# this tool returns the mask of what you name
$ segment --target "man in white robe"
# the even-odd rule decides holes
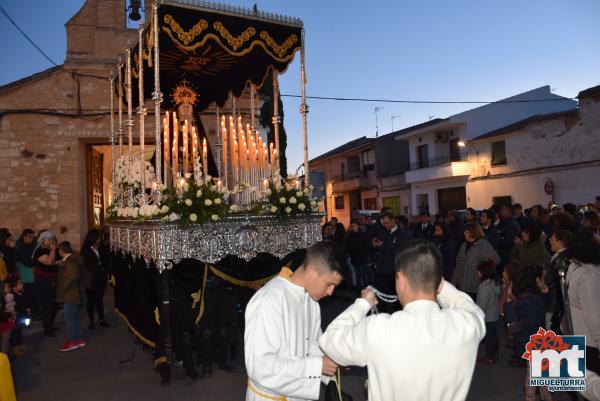
[[[244,336],[245,360],[248,377],[246,401],[271,400],[318,400],[321,382],[326,382],[334,374],[338,366],[320,351],[318,343],[321,332],[320,308],[317,300],[331,295],[335,287],[341,282],[343,274],[343,264],[340,260],[339,248],[331,242],[319,242],[308,249],[304,263],[294,272],[285,267],[278,276],[270,281],[254,295],[247,306],[245,314],[245,332]]]
[[[343,365],[368,366],[369,401],[409,400],[414,401],[464,401],[467,396],[475,364],[479,343],[485,333],[484,314],[466,293],[460,291],[447,282],[442,281],[442,258],[434,244],[421,240],[409,241],[395,258],[396,292],[404,309],[392,314],[379,314],[366,317],[369,310],[378,302],[373,290],[363,290],[360,298],[330,324],[320,340],[321,349],[337,363]]]

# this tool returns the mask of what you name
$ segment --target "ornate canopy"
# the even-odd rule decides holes
[[[297,19],[201,1],[170,0],[161,2],[158,9],[160,84],[163,99],[162,108],[171,109],[176,105],[177,88],[185,83],[196,91],[195,111],[203,111],[213,102],[222,107],[231,93],[238,98],[250,82],[257,86],[261,86],[270,69],[283,72],[301,47],[302,37],[302,22]],[[154,72],[152,24],[148,24],[143,32],[144,92],[146,100],[152,97]],[[139,53],[138,43],[132,50],[132,87],[137,88]],[[138,95],[134,89],[132,104],[137,107]],[[125,68],[122,72],[123,88],[125,84]]]

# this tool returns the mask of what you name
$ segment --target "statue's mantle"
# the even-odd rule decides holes
[[[145,259],[148,263],[153,260],[160,271],[173,265],[185,258],[190,258],[209,263],[216,263],[228,255],[233,255],[248,261],[260,253],[269,253],[281,259],[297,249],[306,248],[318,241],[321,237],[321,220],[323,215],[319,213],[312,213],[283,219],[273,216],[248,215],[230,216],[216,222],[194,224],[184,227],[177,224],[160,221],[149,221],[142,223],[124,220],[109,224],[111,248]]]

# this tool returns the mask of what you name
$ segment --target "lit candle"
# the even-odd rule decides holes
[[[182,139],[183,146],[183,152],[182,156],[183,160],[183,170],[184,174],[188,172],[188,149],[189,143],[188,138],[189,128],[189,124],[188,120],[184,120],[183,131],[183,141]]]
[[[170,174],[169,170],[170,158],[170,148],[169,144],[170,142],[169,138],[170,134],[169,125],[170,124],[169,117],[169,113],[167,110],[166,115],[163,121],[164,132],[163,145],[163,152],[164,160],[163,171],[164,173],[163,178],[165,186],[169,185],[168,184],[168,178]]]
[[[179,168],[178,161],[178,155],[179,151],[178,147],[179,131],[179,125],[176,113],[173,113],[173,130],[172,153],[172,162],[173,182],[176,183],[177,176]]]
[[[207,145],[206,138],[203,138],[202,160],[204,177],[206,178],[208,174],[207,157]]]
[[[222,176],[225,180],[225,184],[227,187],[228,179],[228,145],[227,147],[228,139],[228,135],[225,120],[225,116],[222,116],[221,120],[222,140],[222,152],[223,168],[223,172]]]

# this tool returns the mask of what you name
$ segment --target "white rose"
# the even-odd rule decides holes
[[[285,204],[286,203],[286,199],[285,197],[281,197],[279,200],[279,201],[281,204]]]
[[[277,206],[271,206],[270,212],[271,211],[272,213],[276,213],[278,209]]]
[[[189,207],[190,205],[191,207],[193,203],[191,199],[187,198],[189,199],[185,199],[185,204]]]
[[[307,206],[303,203],[299,203],[301,204],[298,204],[298,208],[300,211],[304,211],[306,207]]]
[[[180,216],[175,213],[171,213],[169,216],[169,221],[175,221],[180,219]]]
[[[230,211],[233,212],[237,212],[238,210],[238,206],[235,204],[234,204],[230,206]]]
[[[304,193],[301,191],[297,191],[296,194],[297,197],[302,197]]]
[[[206,206],[211,206],[213,202],[211,202],[213,201],[209,199],[205,199],[205,202],[204,202]]]
[[[268,196],[270,196],[272,193],[271,189],[266,189],[265,194]]]
[[[197,215],[195,213],[191,213],[189,217],[190,221],[195,222],[197,221]]]
[[[289,206],[285,208],[285,212],[288,214],[290,214],[292,210],[291,207],[290,208]]]
[[[202,196],[202,191],[200,188],[196,193],[196,197],[199,198]]]
[[[221,198],[216,198],[215,197],[214,202],[216,205],[220,205],[222,202]]]
[[[191,177],[191,173],[185,173],[185,175],[184,175],[186,179],[190,179]]]
[[[292,196],[291,198],[290,196],[289,203],[292,204],[296,204],[297,202],[296,198]]]
[[[189,189],[189,183],[185,182],[183,185],[183,189],[184,191],[188,191]]]
[[[163,205],[161,209],[162,214],[163,213],[167,213],[169,211],[169,207],[167,205]]]
[[[317,202],[315,200],[311,200],[310,204],[311,206],[311,208],[315,208],[317,206]]]
[[[211,218],[213,221],[217,221],[219,218],[219,216],[215,214],[214,213],[211,217]]]
[[[304,194],[308,194],[310,192],[309,188],[306,188],[306,186],[303,190],[303,192]]]

